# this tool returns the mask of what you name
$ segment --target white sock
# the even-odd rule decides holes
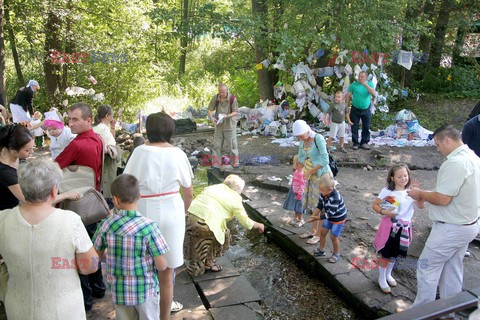
[[[379,270],[379,284],[381,288],[385,288],[389,287],[389,286],[386,279],[387,268],[384,268],[380,267]]]
[[[387,267],[386,270],[387,270],[386,274],[386,278],[387,280],[393,282],[391,281],[395,281],[395,280],[392,276],[392,272],[395,264],[395,260],[394,262],[389,262]]]

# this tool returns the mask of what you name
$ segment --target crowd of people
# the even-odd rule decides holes
[[[108,104],[97,108],[95,117],[90,106],[82,101],[68,107],[68,127],[55,109],[45,114],[45,120],[32,109],[31,98],[40,85],[32,80],[26,87],[20,89],[15,100],[16,115],[23,111],[30,125],[16,123],[0,125],[0,256],[0,299],[4,302],[9,319],[78,319],[85,319],[96,298],[104,297],[106,289],[100,261],[105,259],[106,279],[115,307],[117,319],[169,319],[172,310],[181,310],[181,304],[173,301],[175,270],[184,264],[189,275],[199,276],[207,272],[221,272],[224,268],[214,260],[230,247],[231,238],[227,223],[235,217],[245,229],[264,232],[265,226],[249,218],[244,209],[241,194],[246,183],[236,174],[229,175],[223,183],[207,187],[193,200],[193,171],[186,154],[170,143],[176,122],[164,112],[150,114],[145,122],[147,140],[138,136],[123,173],[117,177],[117,165],[122,153],[115,141],[114,111]],[[414,306],[434,300],[438,285],[441,299],[462,291],[463,260],[468,244],[478,233],[478,211],[480,207],[480,162],[478,146],[480,139],[480,115],[475,115],[467,124],[463,134],[451,126],[444,126],[434,131],[434,139],[439,152],[447,158],[439,170],[435,191],[421,190],[418,182],[412,179],[408,165],[394,165],[387,174],[386,185],[372,204],[373,210],[383,216],[373,244],[385,263],[381,265],[378,282],[382,292],[389,293],[397,283],[392,274],[397,257],[406,257],[412,238],[412,219],[415,207],[423,208],[427,202],[433,227],[420,258],[428,261],[428,265],[417,268],[418,288]],[[296,212],[291,223],[298,227],[311,223],[311,229],[299,236],[310,244],[319,244],[312,254],[317,257],[325,256],[328,232],[334,249],[328,261],[334,264],[341,259],[340,237],[348,216],[348,210],[335,182],[329,163],[328,148],[333,142],[316,133],[303,119],[293,123],[292,133],[300,141],[298,153],[294,158],[294,176],[283,208]],[[70,166],[82,166],[92,169],[95,189],[102,193],[113,213],[107,218],[84,227],[79,215],[57,206],[66,200],[79,200],[82,195],[77,189],[59,193],[63,169]],[[364,108],[374,91],[361,72],[358,83],[353,84],[344,104],[342,95],[337,93],[335,106],[331,108],[332,135],[339,133],[342,149],[345,119],[356,128],[361,120],[364,131],[361,140],[353,136],[353,148],[368,149],[370,113]],[[238,152],[234,120],[239,105],[223,83],[209,105],[208,116],[215,127],[213,156],[222,159],[224,145],[234,160],[231,166],[238,167]],[[35,145],[42,146],[35,129],[45,130],[50,140],[51,157],[31,157]],[[352,97],[354,102],[351,110],[346,106]],[[212,162],[212,171],[221,164]]]
[[[8,319],[64,319],[66,314],[71,319],[85,319],[87,312],[92,309],[94,298],[103,298],[106,288],[100,261],[105,258],[106,280],[115,306],[117,319],[169,319],[171,311],[178,311],[184,306],[173,300],[175,270],[184,264],[184,247],[187,254],[187,271],[193,275],[222,271],[222,267],[215,263],[215,257],[228,248],[223,239],[229,235],[226,223],[235,217],[248,229],[256,228],[263,233],[264,225],[250,220],[243,207],[240,194],[245,183],[236,175],[229,176],[224,183],[207,188],[193,203],[192,168],[185,153],[170,143],[175,127],[174,120],[164,112],[150,114],[146,120],[147,142],[141,137],[136,137],[136,145],[129,157],[123,174],[117,176],[117,165],[121,152],[115,141],[113,109],[106,105],[97,108],[95,118],[89,105],[80,101],[68,107],[68,127],[55,109],[45,113],[46,119],[36,116],[28,123],[10,123],[0,127],[0,190],[4,195],[0,201],[0,226],[10,231],[1,233],[0,300],[4,302]],[[65,200],[79,200],[83,195],[77,189],[58,194],[63,170],[71,166],[89,167],[94,174],[93,186],[101,192],[113,211],[110,217],[86,226],[81,223],[80,216],[57,205]],[[50,139],[51,157],[32,157],[35,141],[33,126],[46,131]],[[203,257],[203,248],[195,247],[200,237],[208,241],[208,255]],[[13,241],[12,232],[25,235],[21,241]],[[208,191],[214,187],[222,191],[222,197]],[[191,267],[203,265],[201,272]],[[22,109],[29,117],[29,109]],[[37,294],[48,298],[37,299]]]

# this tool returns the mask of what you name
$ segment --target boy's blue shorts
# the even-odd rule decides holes
[[[343,222],[339,224],[334,224],[327,219],[325,220],[324,221],[322,227],[327,229],[331,230],[331,234],[336,237],[339,237],[343,228],[344,228],[345,222]]]

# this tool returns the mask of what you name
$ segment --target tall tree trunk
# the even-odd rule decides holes
[[[258,17],[258,25],[263,22],[263,26],[259,28],[255,34],[255,44],[256,62],[260,63],[266,59],[265,49],[261,39],[266,39],[268,32],[266,25],[267,21],[267,16],[268,12],[267,7],[267,0],[252,0],[252,11],[253,17]],[[267,99],[273,99],[273,86],[271,78],[269,73],[268,68],[262,67],[262,69],[257,70],[257,75],[260,99],[264,100]]]
[[[407,8],[406,13],[406,21],[410,21],[421,14],[422,9],[420,5],[410,3]],[[413,69],[408,70],[402,67],[402,72],[401,87],[409,87],[411,82],[413,73]],[[414,49],[413,43],[412,43],[411,39],[404,35],[402,43],[402,49],[406,50],[410,50],[410,51]]]
[[[180,56],[179,73],[179,77],[181,77],[185,74],[186,60],[188,41],[188,35],[189,27],[188,29],[189,19],[189,15],[188,17],[189,9],[189,0],[183,0],[182,14],[181,27],[181,31],[180,50],[181,54]]]
[[[61,25],[61,21],[54,8],[51,2],[49,5],[46,23],[45,27],[44,64],[44,69],[46,85],[47,92],[50,99],[54,102],[54,96],[56,91],[59,86],[59,78],[58,74],[59,70],[59,64],[52,64],[52,59],[50,55],[52,50],[53,51],[59,50],[60,46],[59,44],[58,33]]]
[[[4,8],[5,28],[8,34],[8,38],[12,52],[18,83],[19,86],[24,86],[25,82],[21,68],[19,57],[16,46],[16,41],[14,32],[11,24],[10,15],[10,11],[9,2],[6,0],[4,2]]]
[[[435,12],[435,5],[434,0],[426,0],[423,9],[423,16],[425,20],[431,21],[433,20]],[[427,35],[423,34],[420,36],[419,43],[419,48],[421,52],[428,53],[430,50],[430,46],[431,42],[429,37]]]
[[[452,65],[458,65],[462,63],[463,59],[460,54],[461,54],[463,49],[465,37],[467,29],[467,26],[464,20],[459,25],[457,31],[454,47],[452,55]]]
[[[430,65],[434,67],[440,67],[441,58],[445,44],[445,37],[449,20],[451,10],[453,6],[453,0],[442,0],[440,8],[438,15],[434,33],[435,37],[432,43],[430,51]]]
[[[284,5],[282,0],[274,0],[273,3],[274,10],[273,11],[273,17],[272,24],[273,28],[272,33],[275,34],[283,27],[281,24],[282,19],[284,12]],[[269,74],[272,84],[276,84],[279,80],[279,70],[274,68],[270,68],[269,70]],[[279,56],[279,52],[273,52],[272,57],[273,61],[270,62],[274,63],[278,56]]]
[[[4,29],[4,1],[0,0],[0,92],[6,104],[7,99],[6,94],[6,65],[5,52]]]
[[[65,48],[65,52],[71,55],[75,50],[75,45],[73,39],[73,34],[71,29],[73,12],[72,11],[73,7],[72,4],[72,0],[68,0],[67,9],[69,13],[66,17],[67,21],[66,20],[66,25]],[[69,67],[75,64],[64,63],[62,73],[61,86],[60,88],[62,92],[67,88],[68,80],[68,71]]]

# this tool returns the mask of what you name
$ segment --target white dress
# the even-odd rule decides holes
[[[8,268],[9,275],[8,286],[5,302],[8,320],[45,320],[86,319],[83,300],[83,295],[77,270],[71,263],[77,253],[87,252],[92,247],[92,243],[79,216],[71,211],[58,209],[38,224],[34,225],[29,224],[21,215],[18,207],[11,209],[0,211],[0,253],[3,257]]]
[[[179,190],[181,186],[187,188],[192,186],[193,171],[186,155],[182,150],[176,147],[158,147],[146,145],[141,145],[135,149],[125,168],[124,173],[132,174],[139,180],[140,188],[141,196],[155,195]],[[185,232],[185,216],[184,203],[180,193],[175,193],[167,195],[144,198],[140,199],[138,203],[138,211],[144,216],[156,222],[160,230],[170,247],[170,251],[165,255],[169,268],[176,268],[180,266],[184,263],[183,256],[183,244]]]

